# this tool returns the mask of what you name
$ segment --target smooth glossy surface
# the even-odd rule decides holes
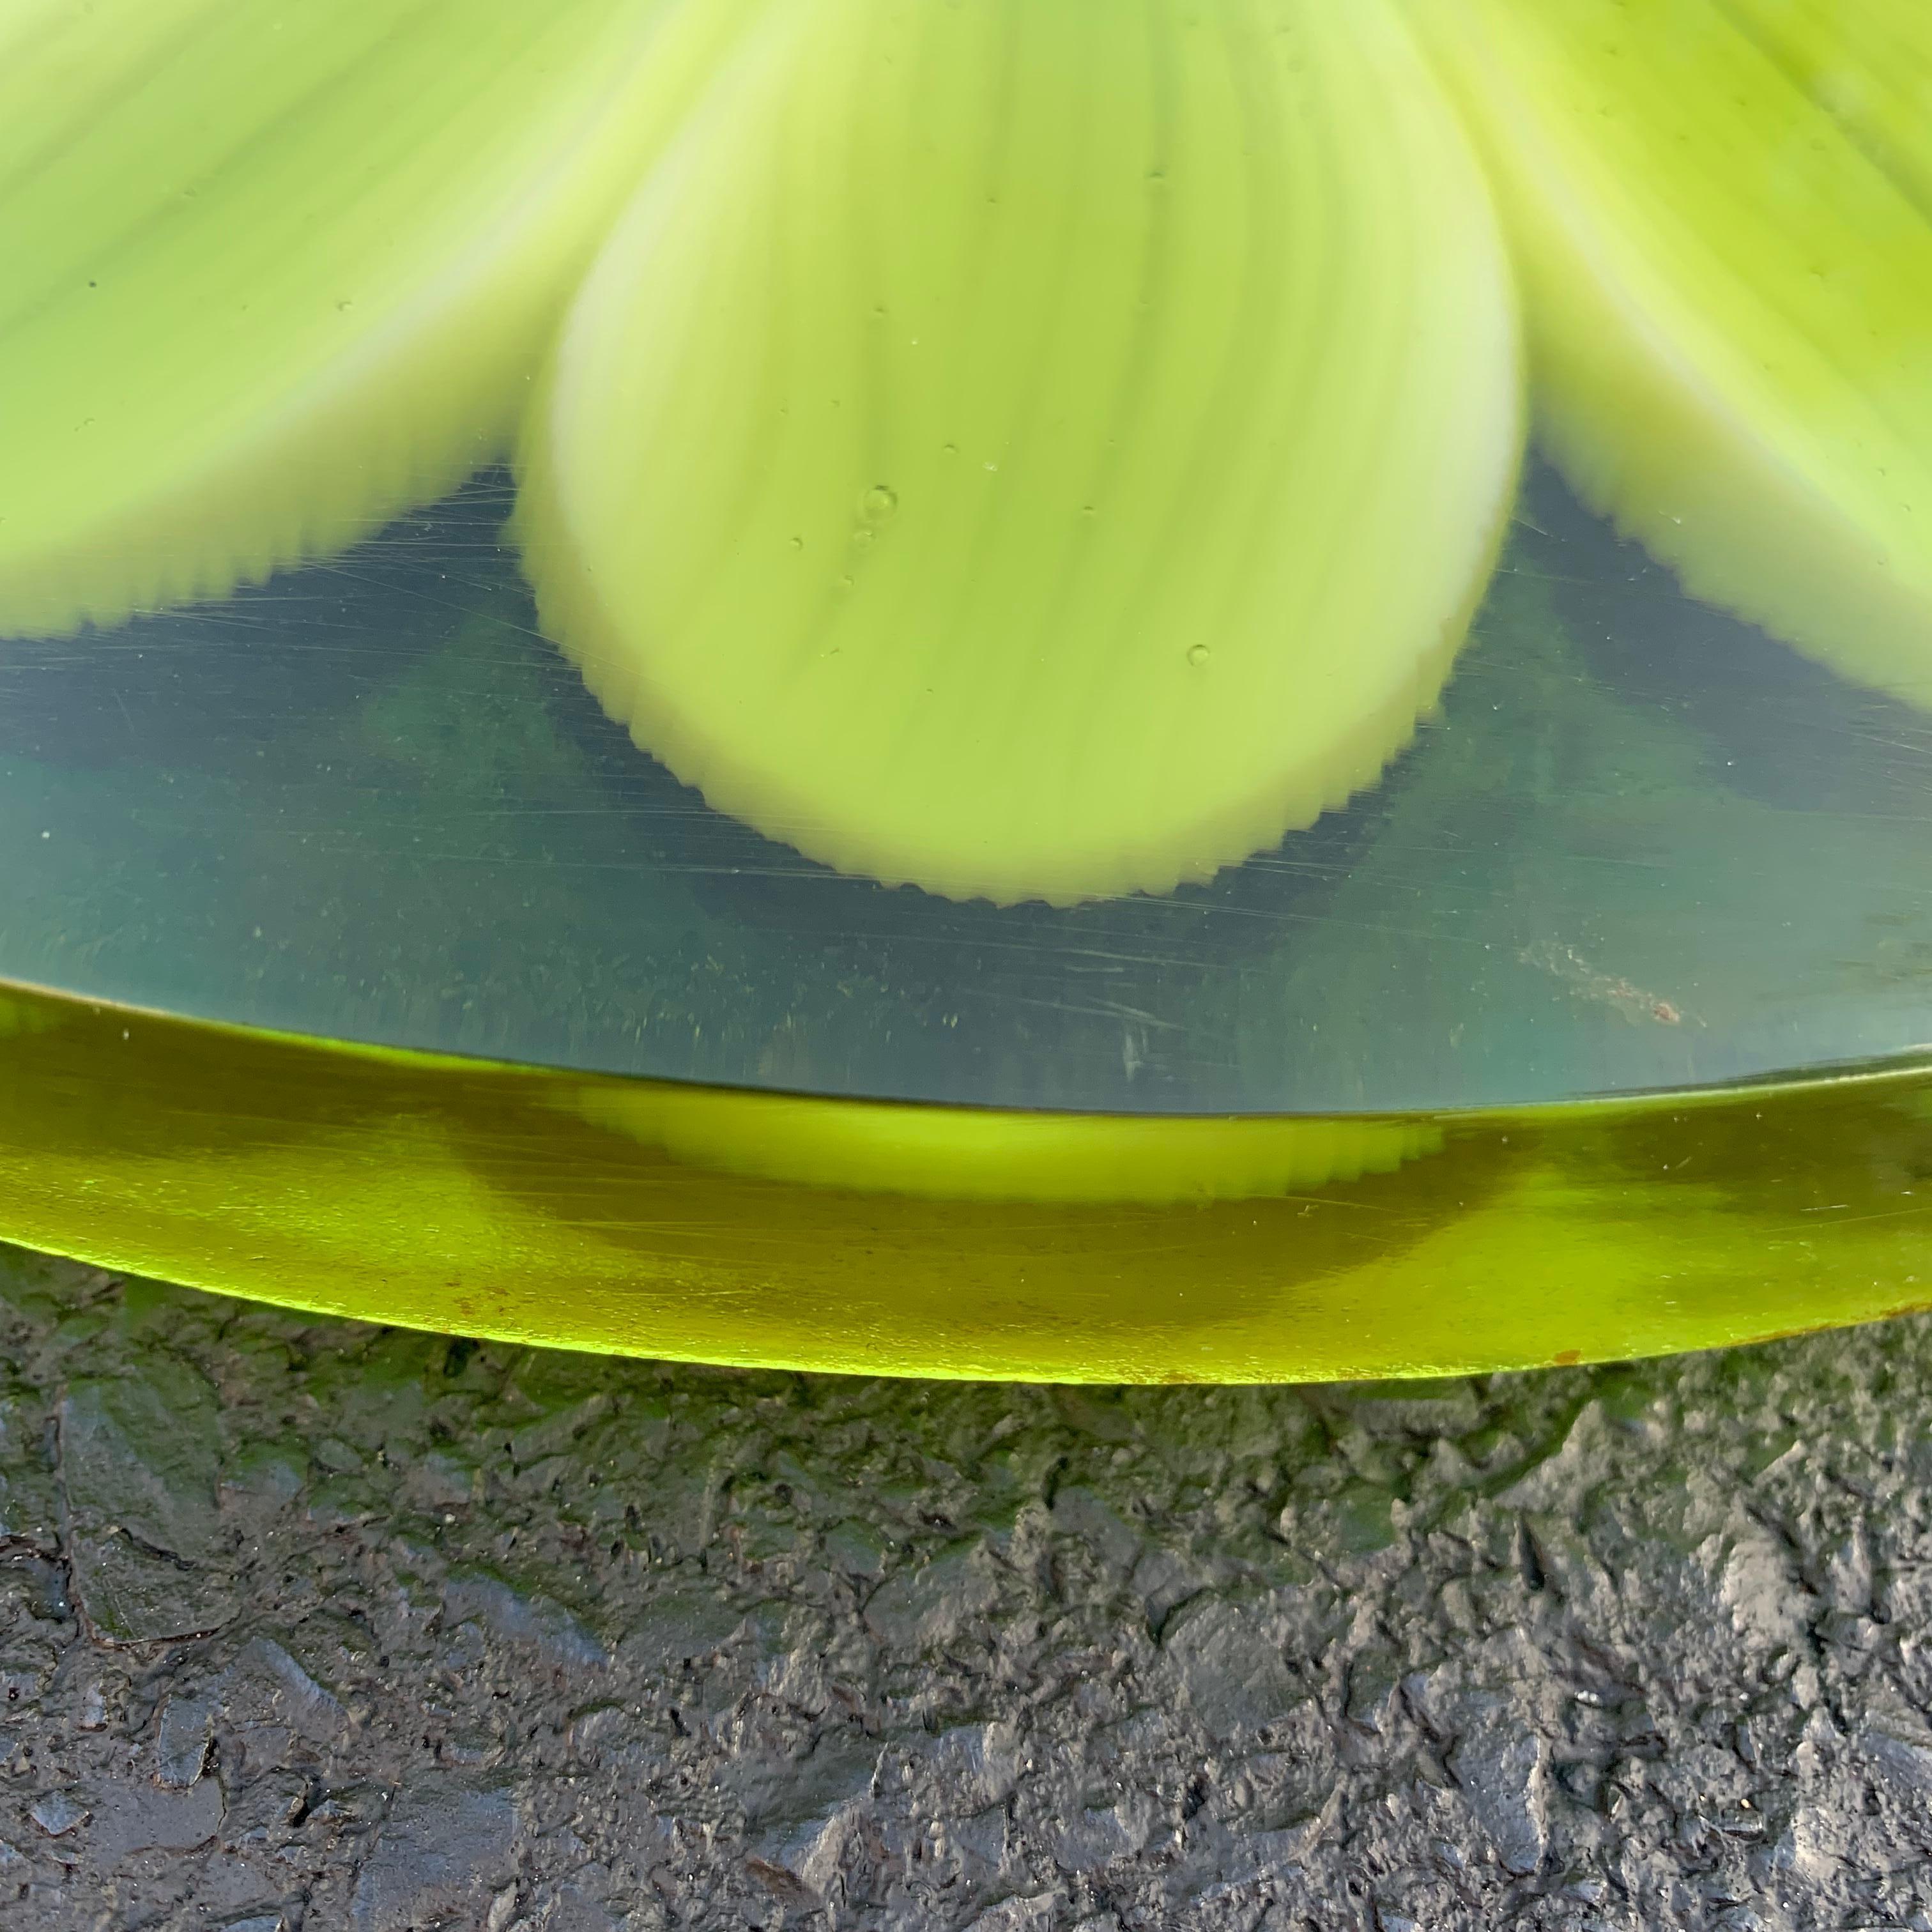
[[[1005,1145],[1009,1116],[929,1110],[803,1184],[744,1172],[742,1150],[772,1144],[772,1110],[799,1109],[780,1141],[836,1151],[850,1124],[844,1104],[726,1096],[299,1042],[59,1000],[16,988],[0,1006],[10,1079],[0,1090],[0,1226],[8,1236],[94,1261],[334,1313],[463,1334],[663,1356],[866,1372],[1103,1381],[1246,1380],[1435,1374],[1702,1347],[1894,1312],[1932,1301],[1924,1237],[1932,1166],[1932,1081],[1912,1069],[1784,1089],[1380,1124],[1415,1135],[1417,1153],[1401,1169],[1240,1199],[1156,1204],[945,1198],[958,1160]],[[1254,1142],[1305,1147],[1311,1123],[1253,1123]],[[1222,1132],[1218,1122],[1171,1121],[1160,1129],[1178,1151]],[[740,1116],[708,1150],[684,1130],[723,1106]]]
[[[0,1042],[0,1234],[312,1306],[585,1345],[854,1368],[1075,1376],[1397,1373],[1688,1346],[1913,1304],[1932,1030],[1932,16],[1900,0],[575,0],[553,11],[344,0],[288,36],[246,0],[0,0],[0,950],[10,1032]]]
[[[1839,680],[1744,625],[1697,605],[1538,470],[1520,508],[1500,572],[1443,704],[1379,790],[1208,886],[1063,910],[966,905],[835,875],[713,812],[636,751],[542,635],[501,532],[504,489],[488,482],[358,551],[214,608],[0,652],[0,974],[191,1015],[331,1036],[666,1078],[879,1097],[1135,1111],[1398,1112],[1693,1085],[1901,1052],[1932,1036],[1932,729],[1909,706]]]

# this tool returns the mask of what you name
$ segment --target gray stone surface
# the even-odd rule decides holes
[[[0,1924],[8,1928],[644,1932],[675,1927],[1402,1932],[1400,1929],[1932,1927],[1932,1321],[1667,1363],[1398,1388],[1111,1391],[865,1382],[598,1360],[323,1322],[0,1250]]]

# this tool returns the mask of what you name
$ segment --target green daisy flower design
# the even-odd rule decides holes
[[[638,743],[724,811],[837,868],[958,898],[1069,902],[1210,878],[1370,785],[1436,700],[1489,580],[1532,434],[1584,499],[1716,602],[1857,681],[1932,702],[1932,26],[1910,0],[7,0],[0,38],[0,634],[54,634],[226,591],[346,544],[507,454],[520,477],[514,526],[544,626]]]

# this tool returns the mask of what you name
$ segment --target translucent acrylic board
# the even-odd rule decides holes
[[[500,530],[508,481],[493,476],[351,552],[208,608],[143,618],[98,636],[8,644],[0,670],[1,973],[94,996],[296,1031],[607,1070],[848,1095],[1100,1109],[1388,1111],[1503,1104],[1708,1083],[1898,1052],[1932,1035],[1932,731],[1912,708],[1842,681],[1736,620],[1699,605],[1538,468],[1530,476],[1497,577],[1442,704],[1378,788],[1206,886],[1067,908],[964,904],[837,875],[707,808],[610,724],[542,635]]]
[[[878,1196],[1169,1211],[1178,1282],[1219,1266],[1184,1210],[1369,1184],[1453,1220],[1471,1132],[1507,1168],[1529,1120],[1598,1123],[1871,1074],[1885,1156],[1797,1186],[1790,1158],[1725,1141],[1724,1198],[1750,1200],[1739,1254],[1812,1255],[1778,1214],[1916,1213],[1918,1077],[1932,1033],[1932,16],[1906,0],[355,0],[294,16],[242,0],[0,1],[0,991],[16,1203],[0,1231],[85,1250],[86,1144],[148,1174],[206,1042],[195,1198],[219,1219],[219,1109],[272,1103],[263,1131],[323,1132],[322,1049],[494,1108],[550,1078],[561,1112],[685,1172],[829,1192],[832,1208],[771,1204],[773,1282],[883,1240]],[[1627,1209],[1667,1280],[1676,1154],[1575,1167],[1603,1256]],[[423,1268],[447,1283],[507,1226],[461,1192],[497,1185],[421,1150]],[[1520,1214],[1484,1184],[1483,1270],[1522,1232],[1527,1295],[1565,1214],[1568,1152]],[[1856,1306],[1803,1258],[1785,1325],[1911,1303],[1916,1273],[1861,1250]],[[263,1264],[128,1227],[103,1255],[270,1293]],[[548,1198],[517,1268],[556,1267],[612,1207]],[[1346,1368],[1334,1349],[1245,1334],[1216,1372]],[[149,1124],[124,1145],[72,1095],[124,1078]],[[1630,1346],[1744,1333],[1737,1310],[1637,1322]],[[802,1345],[679,1340],[645,1323],[620,1344],[805,1360]],[[1076,1238],[1020,1219],[986,1237],[1016,1265]],[[137,1055],[91,1007],[179,1024]],[[1274,1287],[1325,1268],[1284,1222]],[[1412,1302],[1433,1279],[1392,1234],[1387,1266]],[[1730,1222],[1682,1224],[1708,1275]],[[618,1331],[560,1313],[554,1334],[619,1346]],[[1356,1296],[1310,1322],[1375,1325]],[[1360,1360],[1414,1367],[1385,1335]]]

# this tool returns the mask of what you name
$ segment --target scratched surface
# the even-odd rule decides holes
[[[22,1932],[1820,1932],[1932,1928],[1932,1318],[1681,1361],[1378,1388],[1076,1390],[878,1382],[577,1358],[302,1318],[0,1250],[0,1924]]]
[[[1350,1110],[1503,1102],[1708,1081],[1900,1052],[1932,1040],[1932,732],[1911,712],[1841,683],[1761,634],[1695,606],[1539,473],[1532,478],[1502,569],[1442,706],[1376,790],[1205,888],[1065,910],[962,906],[833,875],[709,811],[609,724],[543,638],[500,532],[508,482],[489,477],[351,553],[208,609],[140,620],[111,634],[0,646],[0,972],[88,993],[321,1034],[662,1076],[849,1094],[1108,1108]]]

